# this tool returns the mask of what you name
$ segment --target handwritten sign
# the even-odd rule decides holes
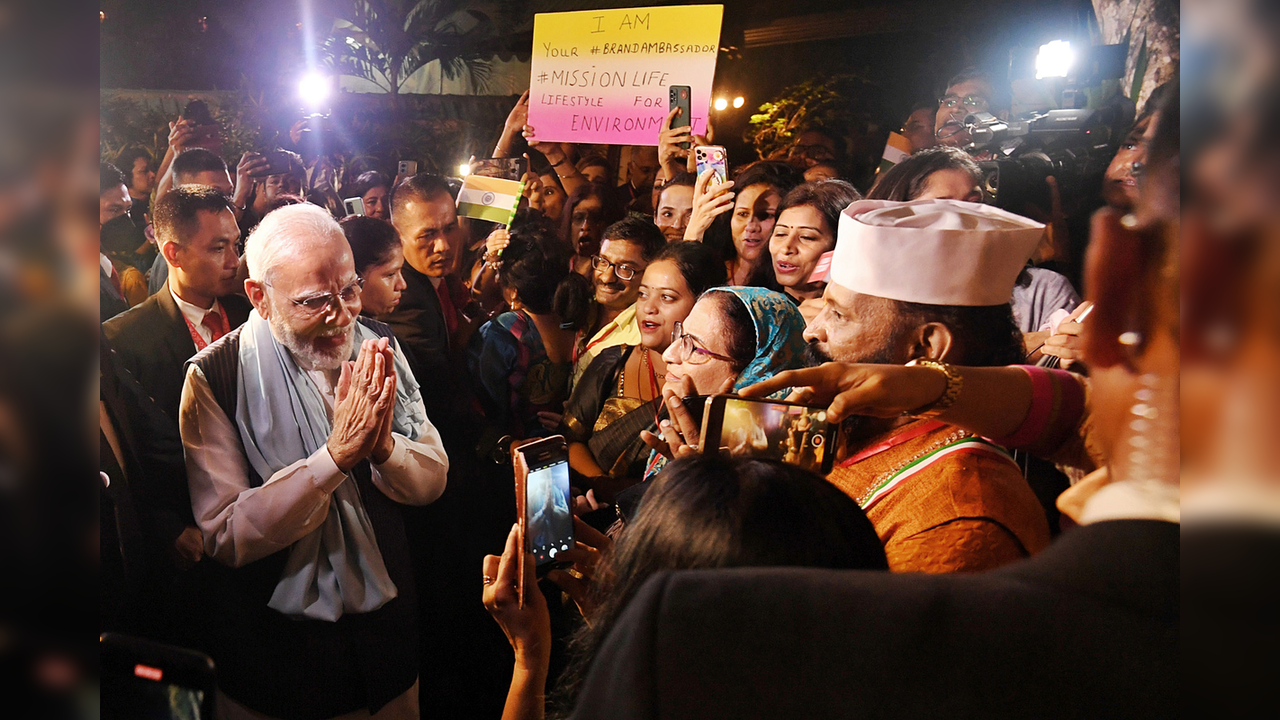
[[[529,120],[539,141],[645,145],[656,145],[659,131],[669,109],[669,85],[689,85],[692,90],[691,130],[695,134],[705,134],[723,13],[722,5],[697,5],[536,14],[534,23],[529,110]]]

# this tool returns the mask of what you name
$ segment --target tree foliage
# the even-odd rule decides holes
[[[442,76],[452,80],[467,75],[474,88],[485,89],[491,70],[492,44],[510,29],[510,19],[522,3],[470,3],[463,0],[343,0],[333,9],[337,20],[321,47],[325,62],[337,73],[367,79],[395,96],[410,76],[433,61],[439,61]]]
[[[862,76],[853,73],[828,76],[818,76],[784,89],[777,98],[760,106],[759,112],[751,116],[744,139],[753,145],[761,158],[775,157],[783,153],[805,129],[824,128],[839,137],[864,134],[875,122],[867,108],[879,106],[873,100],[880,90]]]

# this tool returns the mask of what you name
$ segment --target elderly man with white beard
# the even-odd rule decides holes
[[[388,327],[359,316],[361,287],[349,246],[339,225],[321,208],[306,204],[283,208],[267,216],[246,242],[249,277],[244,286],[255,309],[246,323],[190,360],[181,401],[180,421],[193,508],[208,553],[223,567],[209,622],[217,638],[207,649],[218,667],[220,713],[231,718],[418,717],[417,608],[410,561],[399,505],[426,505],[441,496],[449,464],[437,432],[425,413],[418,385]]]

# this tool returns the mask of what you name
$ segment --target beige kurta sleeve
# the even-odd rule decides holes
[[[194,516],[203,535],[206,554],[227,565],[238,567],[267,556],[292,544],[321,525],[329,513],[330,495],[346,477],[335,464],[326,447],[270,476],[260,487],[250,487],[247,460],[242,450],[238,430],[219,406],[202,372],[192,364],[187,372],[180,403],[180,427]]]

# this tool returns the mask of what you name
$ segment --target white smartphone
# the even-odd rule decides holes
[[[343,200],[345,212],[347,216],[362,216],[366,215],[363,201],[361,197],[352,197]]]

